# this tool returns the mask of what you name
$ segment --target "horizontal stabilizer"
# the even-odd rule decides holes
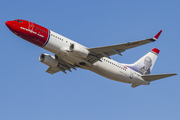
[[[141,76],[144,80],[149,81],[151,81],[149,82],[153,81],[164,78],[172,76],[177,75],[176,73],[173,73],[169,74],[162,74],[148,75],[143,75]]]

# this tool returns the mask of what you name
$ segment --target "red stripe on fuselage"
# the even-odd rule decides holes
[[[46,28],[31,22],[24,20],[16,19],[18,20],[11,21],[7,21],[6,24],[11,31],[18,36],[40,47],[41,47],[47,42],[49,34],[49,30]]]

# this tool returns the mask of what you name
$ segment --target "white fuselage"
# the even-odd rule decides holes
[[[25,40],[30,42],[51,52],[56,55],[49,55],[45,53],[41,54],[39,58],[40,62],[44,64],[49,66],[46,72],[52,74],[56,73],[60,71],[67,73],[66,71],[71,71],[71,68],[76,70],[76,67],[92,71],[100,75],[113,80],[121,82],[128,83],[132,84],[131,87],[136,87],[140,85],[149,85],[150,82],[156,80],[163,78],[172,76],[177,75],[176,73],[168,74],[160,74],[150,75],[151,71],[156,60],[160,50],[156,48],[154,48],[149,52],[133,64],[125,64],[119,63],[109,58],[109,56],[116,54],[122,55],[121,53],[128,49],[132,48],[152,42],[156,41],[161,34],[162,30],[159,31],[154,37],[142,40],[109,46],[100,47],[92,48],[88,48],[59,34],[56,33],[44,27],[26,20],[16,19],[17,20],[7,21],[5,23],[10,30],[15,34]]]
[[[122,64],[115,61],[106,57],[102,57],[101,60],[102,61],[98,61],[92,64],[85,60],[85,59],[75,56],[69,52],[68,52],[70,44],[77,44],[82,47],[86,48],[86,47],[65,37],[50,30],[50,34],[48,43],[47,43],[43,48],[59,56],[67,62],[71,64],[78,64],[81,62],[85,62],[86,64],[85,66],[81,65],[80,68],[90,70],[100,75],[113,80],[123,82],[125,83],[136,84],[148,85],[149,83],[148,81],[144,81],[139,73],[127,67]]]

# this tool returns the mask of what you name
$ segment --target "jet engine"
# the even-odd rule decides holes
[[[86,58],[88,56],[89,52],[86,48],[77,44],[71,44],[69,48],[69,50],[72,54],[73,52],[73,55],[83,58]]]
[[[57,67],[58,66],[58,62],[55,58],[54,56],[47,54],[44,53],[40,55],[39,60],[41,62],[51,67]]]

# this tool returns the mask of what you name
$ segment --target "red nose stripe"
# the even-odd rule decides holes
[[[5,23],[10,30],[18,36],[36,45],[40,47],[44,47],[47,43],[49,39],[49,30],[46,28],[37,24],[30,22],[26,20],[16,19],[17,20],[10,21],[6,21]]]

